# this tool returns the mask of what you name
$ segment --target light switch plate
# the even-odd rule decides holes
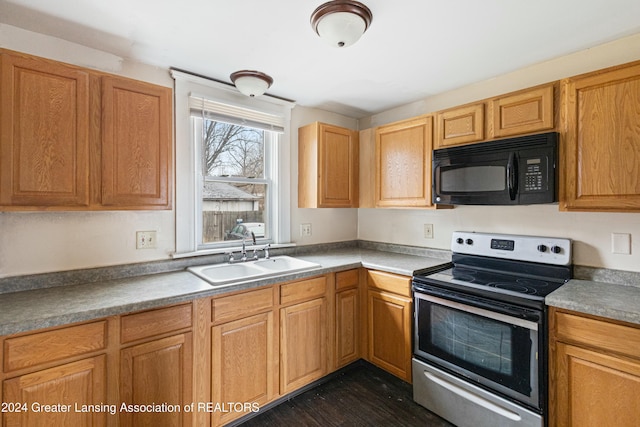
[[[628,233],[612,233],[611,236],[612,249],[612,253],[617,254],[631,254],[631,235]]]
[[[136,234],[136,249],[153,249],[157,248],[157,231],[137,231]]]

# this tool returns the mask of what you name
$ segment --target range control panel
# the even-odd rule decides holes
[[[572,243],[570,239],[532,236],[497,234],[455,231],[452,236],[451,248],[454,253],[468,254],[550,264],[559,265],[570,265],[572,261]]]

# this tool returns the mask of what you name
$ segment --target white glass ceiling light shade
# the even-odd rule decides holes
[[[335,47],[346,47],[355,43],[364,33],[370,25],[372,20],[372,13],[365,5],[357,1],[345,0],[335,0],[326,3],[318,7],[311,16],[311,25],[315,32],[326,42]]]
[[[258,71],[250,70],[241,70],[231,74],[230,78],[233,83],[240,92],[247,96],[252,97],[263,95],[273,82],[272,78],[266,74]]]

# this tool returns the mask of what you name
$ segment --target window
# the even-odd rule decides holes
[[[176,252],[173,257],[222,251],[230,246],[237,247],[243,238],[255,236],[258,242],[286,243],[290,242],[289,227],[280,226],[289,222],[289,120],[293,103],[268,96],[249,98],[239,93],[234,87],[178,71],[172,70],[175,82],[176,134]]]
[[[271,240],[270,207],[274,189],[270,158],[279,141],[280,133],[211,118],[201,112],[193,111],[192,115],[195,143],[201,156],[202,176],[198,190],[200,196],[198,210],[201,214],[201,222],[198,227],[201,246],[251,238]]]

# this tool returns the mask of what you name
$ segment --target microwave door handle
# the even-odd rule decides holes
[[[516,156],[516,152],[512,152],[509,157],[507,168],[507,183],[509,194],[510,200],[515,200],[518,188],[518,165]]]

